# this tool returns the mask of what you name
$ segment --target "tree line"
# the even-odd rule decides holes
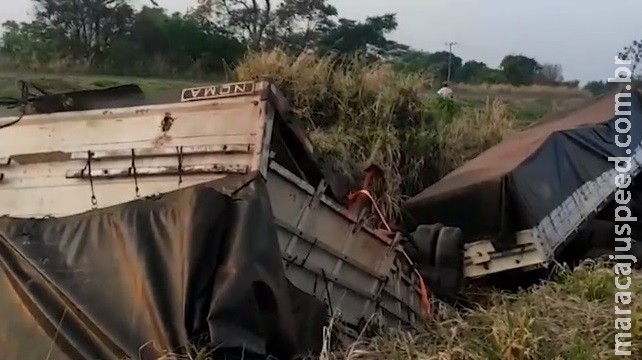
[[[476,60],[466,61],[445,51],[429,52],[416,50],[387,38],[398,26],[395,14],[385,14],[358,21],[340,17],[336,8],[323,0],[198,0],[195,6],[185,13],[169,13],[152,2],[137,10],[129,0],[32,0],[36,16],[30,21],[21,23],[9,21],[3,24],[4,31],[0,41],[0,54],[17,64],[45,64],[53,61],[74,66],[84,65],[94,71],[117,75],[192,76],[196,74],[221,74],[235,65],[248,50],[267,50],[277,47],[296,53],[307,51],[331,56],[344,57],[359,55],[391,62],[401,70],[430,72],[440,81],[447,79],[449,62],[452,82],[525,85],[540,84],[558,86],[578,87],[579,81],[564,81],[561,66],[556,64],[541,64],[533,58],[522,55],[507,55],[496,70]]]

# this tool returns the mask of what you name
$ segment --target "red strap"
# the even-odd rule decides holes
[[[430,290],[426,285],[420,273],[417,270],[416,272],[419,278],[420,288],[421,306],[423,314],[424,320],[429,320],[431,317],[431,307],[429,299],[430,299]]]
[[[392,232],[391,228],[388,224],[385,218],[385,217],[377,205],[375,200],[374,198],[368,190],[362,189],[348,195],[348,197],[349,201],[353,201],[356,199],[357,195],[363,195],[365,196],[370,200],[382,223],[388,231]]]
[[[418,276],[420,289],[420,302],[424,319],[427,320],[431,318],[430,291],[419,272],[415,271]],[[369,191],[362,189],[348,195],[349,201],[354,201],[358,195],[362,195],[367,197],[371,202],[377,213],[382,223],[385,227],[388,232],[392,232],[392,228],[388,224],[383,214],[378,207],[374,198]]]

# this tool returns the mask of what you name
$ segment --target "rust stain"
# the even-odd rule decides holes
[[[213,164],[209,165],[201,165],[173,166],[145,167],[137,168],[136,175],[141,177],[150,176],[173,175],[181,174],[185,175],[210,174],[246,174],[248,171],[248,166],[244,164]],[[120,168],[118,169],[104,169],[93,174],[93,178],[105,178],[109,179],[122,178],[133,176],[131,168]],[[68,178],[85,178],[84,170],[70,172],[65,176]]]
[[[169,131],[171,128],[175,120],[172,116],[171,113],[167,112],[168,113],[165,113],[164,117],[161,122],[161,129],[164,133]]]
[[[156,147],[161,147],[166,145],[170,142],[172,138],[167,133],[170,131],[175,119],[169,112],[166,112],[160,124],[160,129],[161,127],[162,134],[155,138],[152,143]]]
[[[156,147],[161,147],[167,145],[172,139],[172,137],[165,133],[163,133],[155,138],[152,142],[152,144]]]

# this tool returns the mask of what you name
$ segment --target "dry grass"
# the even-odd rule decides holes
[[[357,360],[362,359],[479,360],[571,360],[618,359],[614,354],[614,335],[618,332],[615,328],[614,300],[615,288],[613,270],[602,266],[585,265],[574,271],[560,270],[557,280],[517,294],[504,294],[495,292],[478,296],[479,306],[469,311],[458,311],[442,305],[435,321],[429,324],[424,332],[414,334],[391,330],[382,331],[379,336],[351,345],[347,350],[335,352],[333,359]],[[629,307],[635,315],[631,330],[634,355],[642,354],[642,277],[639,272],[634,275],[631,290],[634,299]]]
[[[470,102],[475,102],[480,106],[489,99],[498,99],[508,106],[521,123],[530,123],[548,115],[578,107],[593,99],[592,94],[584,90],[576,88],[545,86],[541,85],[525,86],[518,87],[506,84],[484,85],[457,84],[453,86],[456,98]]]
[[[356,58],[346,62],[339,63],[329,58],[321,58],[308,53],[295,57],[278,50],[266,53],[250,53],[235,70],[234,79],[245,80],[268,77],[286,94],[299,118],[307,124],[313,141],[320,153],[333,160],[337,171],[350,177],[355,183],[359,181],[361,170],[374,163],[383,169],[386,181],[377,192],[380,206],[392,219],[397,216],[404,187],[421,182],[420,175],[425,160],[421,157],[408,157],[412,140],[409,129],[417,132],[428,131],[432,117],[428,108],[423,103],[420,95],[432,81],[418,74],[399,74],[390,67],[379,64],[367,64]]]
[[[458,116],[451,122],[446,124],[439,134],[440,159],[439,168],[439,174],[445,174],[460,166],[466,161],[478,155],[482,149],[486,149],[502,141],[505,136],[520,129],[520,123],[511,113],[505,103],[496,99],[492,100],[488,98],[484,106],[480,108],[465,109],[464,114]]]
[[[450,125],[453,120],[447,112],[426,98],[427,90],[433,84],[432,78],[419,74],[400,73],[383,64],[368,64],[357,58],[341,63],[329,58],[322,58],[308,53],[294,57],[276,49],[272,52],[250,53],[236,68],[233,75],[234,80],[244,80],[269,78],[286,94],[299,118],[307,124],[317,150],[336,164],[336,170],[348,176],[356,183],[360,182],[361,170],[374,163],[383,169],[386,181],[376,192],[378,203],[388,217],[394,220],[399,216],[399,204],[407,196],[413,195],[444,175],[442,169],[451,169],[463,160],[473,157],[499,140],[498,129],[508,126],[512,128],[512,119],[498,101],[479,111],[466,111]],[[455,143],[454,135],[459,143],[452,150],[448,148]],[[454,154],[463,148],[467,149],[465,154]],[[468,121],[474,123],[476,127],[464,126]]]
[[[507,84],[485,84],[481,85],[465,84],[458,84],[453,87],[455,92],[481,93],[496,95],[527,96],[537,97],[540,98],[552,96],[557,97],[579,97],[590,98],[592,95],[588,91],[581,89],[562,86],[557,87],[542,85],[518,86]]]

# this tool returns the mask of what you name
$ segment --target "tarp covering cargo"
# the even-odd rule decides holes
[[[471,241],[487,238],[492,240],[500,248],[511,244],[513,234],[517,231],[531,229],[539,236],[548,240],[552,249],[556,249],[573,230],[582,217],[593,210],[615,191],[615,178],[617,174],[609,157],[633,157],[631,172],[639,171],[642,134],[642,107],[639,92],[623,92],[619,98],[621,115],[615,116],[617,98],[615,93],[602,96],[578,110],[563,115],[556,119],[545,121],[512,136],[478,156],[406,202],[403,207],[408,216],[410,227],[420,224],[441,223],[462,228]],[[630,145],[622,148],[616,144],[616,121],[620,118],[628,119],[632,125],[626,134],[620,135],[619,141],[627,142],[626,135],[631,135]],[[617,124],[621,132],[627,128],[626,121]],[[575,211],[565,212],[567,205],[580,207]]]
[[[247,358],[252,354],[271,355],[284,359],[318,346],[327,311],[323,304],[291,287],[285,276],[269,199],[262,177],[252,175],[232,176],[209,183],[74,216],[48,219],[32,219],[0,218],[0,345],[3,359],[158,359],[164,350],[204,341],[225,350],[236,349]]]

